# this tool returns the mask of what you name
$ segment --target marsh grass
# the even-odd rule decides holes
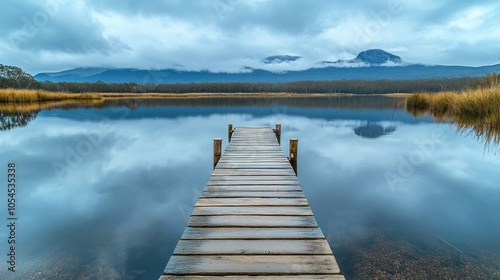
[[[454,92],[444,92],[435,94],[421,93],[410,96],[406,101],[406,110],[411,111],[427,110],[436,115],[445,115],[456,116],[464,118],[485,119],[495,116],[500,116],[500,87],[498,88],[490,88],[473,90],[462,93]]]
[[[51,101],[74,100],[99,100],[103,98],[100,94],[90,93],[79,94],[67,93],[57,93],[38,90],[11,89],[0,89],[0,103],[22,103],[45,102]]]
[[[458,132],[463,133],[472,130],[478,138],[482,139],[487,147],[491,149],[494,146],[500,144],[500,86],[492,87],[481,88],[460,93],[456,92],[445,92],[434,94],[421,93],[410,96],[406,101],[405,105],[407,110],[415,116],[420,116],[428,112],[439,121],[447,120],[454,124]]]

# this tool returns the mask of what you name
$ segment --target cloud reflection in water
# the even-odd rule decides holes
[[[312,208],[340,263],[351,276],[360,273],[348,258],[364,263],[367,259],[359,259],[353,248],[376,244],[379,231],[384,234],[384,240],[396,244],[402,239],[409,240],[422,247],[431,246],[427,239],[419,239],[420,234],[442,238],[465,251],[483,250],[482,242],[493,248],[500,248],[494,238],[500,234],[498,173],[499,157],[493,154],[483,154],[482,146],[471,137],[457,136],[451,126],[416,120],[408,121],[407,113],[388,110],[354,110],[302,108],[242,107],[241,114],[237,108],[176,107],[176,112],[186,111],[174,116],[164,116],[170,112],[171,107],[138,108],[126,119],[112,119],[113,131],[105,134],[98,145],[61,179],[55,175],[51,162],[65,162],[68,153],[66,147],[74,148],[98,127],[103,116],[109,117],[109,110],[52,111],[42,114],[27,127],[1,132],[1,161],[14,159],[19,167],[19,243],[20,276],[37,276],[52,278],[85,277],[149,279],[158,277],[184,229],[188,215],[211,173],[212,138],[227,136],[227,123],[238,125],[273,125],[278,122],[282,123],[282,149],[287,152],[289,138],[299,138],[299,177]],[[408,177],[391,189],[384,175],[388,170],[397,174],[398,165],[421,148],[416,142],[430,139],[435,130],[443,132],[445,140],[437,144]],[[386,130],[393,125],[398,128],[381,137],[368,139],[353,134],[353,128],[366,126],[366,120],[371,123],[375,121]]]

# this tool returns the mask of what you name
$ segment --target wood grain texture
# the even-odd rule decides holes
[[[242,180],[261,181],[271,180],[276,181],[288,181],[292,180],[296,182],[298,182],[298,178],[297,177],[293,175],[271,176],[261,176],[257,175],[251,176],[252,175],[244,176],[235,176],[225,175],[227,176],[221,175],[213,175],[210,177],[210,181],[238,181]]]
[[[331,255],[332,252],[326,240],[322,239],[314,240],[180,240],[175,248],[174,255]]]
[[[293,255],[283,256],[264,256],[260,255],[248,256],[219,255],[215,256],[179,256],[173,255],[170,259],[165,270],[165,274],[196,275],[221,276],[224,275],[246,275],[250,276],[267,275],[283,275],[306,274],[339,274],[340,270],[335,260],[332,256],[317,255],[305,256],[301,255],[297,256]]]
[[[206,186],[236,186],[240,185],[253,186],[260,185],[281,186],[289,186],[291,185],[300,186],[300,185],[299,181],[295,180],[290,180],[284,181],[278,180],[260,181],[256,181],[246,180],[246,178],[242,178],[241,180],[237,181],[209,181]]]
[[[249,215],[243,217],[239,215],[228,215],[226,216],[191,216],[188,223],[188,226],[193,227],[246,227],[250,228],[265,227],[283,228],[287,227],[292,228],[308,228],[317,227],[317,224],[313,216],[267,216]]]
[[[199,207],[208,206],[308,206],[307,198],[199,198],[195,206]]]
[[[215,276],[194,276],[166,275],[162,275],[158,280],[216,280],[220,279],[225,280],[345,280],[344,276],[335,274],[330,274],[326,275],[283,275],[261,276],[255,276],[237,275]]]
[[[219,228],[199,228],[187,227],[181,239],[210,239],[214,240],[221,239],[225,240],[228,239],[243,239],[247,240],[258,239],[320,239],[325,239],[321,229],[317,227],[313,228],[233,228],[229,227]]]
[[[312,212],[309,207],[300,206],[282,207],[254,207],[251,206],[247,207],[195,207],[192,213],[192,216],[205,216],[228,215],[257,215],[280,216],[313,216]]]
[[[292,184],[288,185],[282,185],[254,184],[250,184],[230,184],[224,185],[226,184],[207,185],[205,190],[210,191],[250,191],[248,190],[257,191],[302,191],[301,186]]]
[[[254,198],[305,198],[304,193],[299,191],[293,192],[287,192],[269,191],[265,192],[251,191],[239,191],[235,192],[231,191],[222,191],[218,190],[216,191],[205,191],[201,194],[200,198]]]
[[[238,175],[242,176],[251,175],[276,176],[280,176],[284,175],[291,176],[296,175],[291,167],[290,168],[282,169],[220,169],[218,168],[214,170],[213,175]]]

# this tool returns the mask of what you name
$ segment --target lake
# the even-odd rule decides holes
[[[1,279],[158,279],[183,231],[195,203],[211,175],[213,138],[223,138],[224,148],[227,143],[227,125],[282,125],[282,149],[288,154],[288,138],[299,138],[298,176],[318,223],[328,240],[341,269],[348,279],[390,278],[457,279],[500,279],[500,155],[497,148],[487,149],[474,133],[458,132],[452,124],[435,122],[429,115],[415,117],[396,106],[399,98],[376,96],[354,97],[240,98],[161,99],[109,101],[99,106],[64,108],[19,113],[2,111],[0,137],[0,180],[2,184],[0,218],[7,226],[7,165],[12,162],[16,164],[16,272],[7,271],[9,227],[0,229]]]

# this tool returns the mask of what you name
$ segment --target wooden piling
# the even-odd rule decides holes
[[[222,147],[222,139],[220,138],[215,138],[214,141],[214,146],[213,150],[214,156],[214,170],[221,157]]]
[[[276,136],[278,144],[282,143],[281,142],[281,124],[276,124],[276,126],[274,130],[273,130]]]
[[[233,131],[233,126],[232,124],[228,124],[228,142],[230,142],[232,137]]]
[[[297,166],[298,160],[298,139],[294,138],[295,139],[290,139],[290,143],[289,147],[290,149],[290,153],[289,160],[292,167],[296,175],[298,174]]]

